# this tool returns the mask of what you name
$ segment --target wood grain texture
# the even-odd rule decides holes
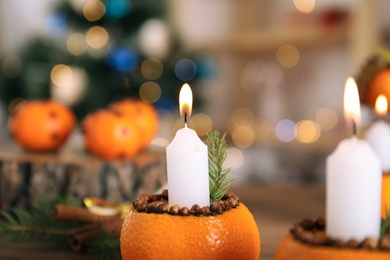
[[[8,151],[0,150],[0,209],[8,210],[13,207],[19,207],[28,208],[38,199],[43,196],[54,198],[70,193],[74,195],[81,200],[87,196],[103,198],[112,203],[131,200],[144,192],[151,193],[160,188],[166,183],[166,171],[165,154],[161,152],[144,152],[139,154],[131,160],[124,161],[104,161],[82,152],[48,153],[30,153],[22,151]]]

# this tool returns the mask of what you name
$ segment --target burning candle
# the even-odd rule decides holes
[[[179,97],[180,109],[180,113],[184,118],[185,127],[177,131],[176,135],[170,144],[166,148],[167,161],[168,187],[169,192],[168,195],[169,204],[172,205],[176,204],[180,207],[192,207],[195,203],[201,207],[210,205],[209,181],[208,168],[208,150],[206,145],[200,140],[195,131],[187,127],[187,122],[191,116],[192,104],[192,93],[189,84],[183,84]]]
[[[328,156],[326,163],[326,219],[327,223],[326,228],[327,235],[332,238],[345,240],[354,239],[361,240],[368,237],[379,238],[380,234],[380,227],[381,219],[380,215],[381,207],[381,179],[382,177],[381,164],[379,159],[367,141],[356,138],[356,128],[360,121],[360,108],[358,91],[354,81],[351,77],[347,79],[344,96],[344,106],[345,116],[348,121],[352,123],[353,130],[353,134],[352,138],[342,140],[333,153]]]
[[[386,218],[390,208],[389,206],[390,202],[390,137],[390,126],[383,120],[379,120],[372,125],[367,131],[366,138],[376,153],[379,157],[381,161],[383,175],[382,178],[382,202],[381,217]],[[386,97],[383,95],[379,95],[376,101],[375,108],[377,115],[382,117],[387,114],[388,110],[388,105]]]
[[[366,137],[367,140],[381,160],[383,172],[390,172],[390,125],[383,120],[378,120],[367,130]],[[383,95],[379,95],[376,101],[375,110],[378,116],[383,116],[387,114],[388,109],[387,98]]]

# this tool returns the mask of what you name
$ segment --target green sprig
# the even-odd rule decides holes
[[[47,242],[51,242],[60,246],[67,245],[67,239],[69,232],[72,228],[78,227],[86,223],[70,221],[58,221],[53,219],[51,215],[55,203],[61,203],[67,205],[76,205],[76,199],[70,195],[63,198],[59,198],[54,201],[47,198],[42,198],[32,209],[28,211],[24,209],[18,208],[13,209],[11,213],[0,210],[0,230],[1,234],[0,239],[1,242],[29,242],[38,239]],[[98,255],[100,259],[121,259],[120,253],[119,238],[112,238],[102,227],[100,234],[95,240],[87,241],[87,252]]]
[[[221,136],[218,131],[214,130],[207,134],[208,157],[209,165],[209,176],[210,198],[211,202],[217,201],[221,199],[228,190],[233,179],[229,178],[228,173],[230,172],[231,168],[224,169],[223,164],[226,158],[227,154],[226,133]]]
[[[97,239],[90,241],[89,240],[86,244],[88,253],[92,254],[96,254],[99,255],[101,260],[110,259],[114,260],[118,259],[118,260],[122,259],[120,251],[120,239],[118,238],[112,238],[107,232],[102,229],[101,230],[100,235]]]
[[[48,199],[45,198],[40,200],[34,208],[28,211],[20,208],[14,208],[11,213],[4,211],[0,211],[0,214],[4,220],[0,219],[0,231],[2,232],[1,241],[18,242],[26,242],[33,241],[36,239],[40,239],[44,241],[49,241],[56,242],[59,244],[66,244],[66,237],[70,229],[79,226],[81,223],[67,222],[61,222],[53,220],[50,214],[53,208],[53,202],[48,204]]]
[[[386,236],[384,235],[390,236],[390,217],[389,210],[390,209],[386,208],[386,216],[384,220],[382,221],[381,226],[381,237]]]

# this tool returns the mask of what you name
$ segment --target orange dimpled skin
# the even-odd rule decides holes
[[[140,149],[140,135],[139,130],[135,122],[129,119],[123,115],[111,110],[101,109],[87,116],[82,123],[84,134],[84,144],[88,151],[104,159],[110,160],[122,158],[122,159],[131,158],[137,154]]]
[[[385,219],[390,212],[390,174],[386,173],[388,174],[384,174],[382,178],[382,206],[381,215],[382,219]]]
[[[75,118],[73,112],[67,107],[54,101],[33,100],[35,101],[28,101],[21,105],[10,118],[9,125],[9,129],[14,139],[19,145],[28,150],[35,151],[44,151],[55,150],[61,147],[67,139],[75,126]]]
[[[278,260],[337,260],[341,259],[346,260],[381,260],[390,259],[390,254],[387,252],[375,250],[356,249],[340,248],[329,247],[321,246],[312,246],[296,241],[290,233],[284,237],[279,245],[277,250],[275,259]]]
[[[159,119],[158,114],[154,106],[141,100],[127,98],[122,100],[115,102],[110,105],[110,109],[122,113],[130,118],[136,122],[142,134],[142,138],[140,140],[143,148],[149,145],[153,138],[157,132],[159,127]]]
[[[373,107],[375,107],[375,103],[377,98],[380,94],[382,94],[386,96],[387,100],[390,100],[390,68],[385,68],[387,69],[382,69],[377,72],[373,77],[368,87],[367,92],[366,99],[367,103]]]
[[[124,221],[122,228],[120,241],[121,251],[123,259],[141,260],[172,259],[201,259],[210,260],[214,259],[233,260],[241,260],[258,259],[260,254],[260,235],[255,221],[252,215],[245,205],[241,203],[237,208],[231,209],[221,214],[213,216],[174,216],[167,214],[156,214],[140,213],[131,208]]]

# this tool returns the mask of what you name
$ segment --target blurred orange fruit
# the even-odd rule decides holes
[[[387,215],[390,215],[390,174],[388,173],[387,173],[382,176],[382,206],[381,215],[382,219],[386,219]]]
[[[71,109],[55,101],[50,100],[46,101],[40,100],[25,101],[15,112],[10,118],[9,123],[9,130],[15,141],[25,149],[33,151],[44,151],[55,150],[61,147],[66,141],[75,126],[75,117]]]
[[[154,106],[141,100],[128,98],[115,102],[110,105],[110,109],[118,112],[135,121],[139,128],[142,134],[140,142],[141,142],[143,148],[149,145],[153,138],[156,134],[158,130],[159,126],[159,119],[158,114]]]
[[[238,207],[214,216],[175,216],[168,214],[151,214],[135,211],[133,207],[129,211],[122,226],[120,241],[121,252],[123,259],[141,260],[156,259],[201,259],[246,260],[250,259],[257,260],[260,254],[260,238],[258,229],[255,221],[252,215],[245,205],[241,203]]]
[[[319,246],[314,246],[305,244],[295,240],[291,234],[287,234],[282,240],[277,249],[275,260],[290,260],[294,259],[307,260],[338,260],[340,259],[353,260],[357,259],[362,260],[381,260],[390,259],[390,253],[385,251],[375,250],[360,249],[342,248]]]
[[[375,107],[375,103],[378,96],[381,94],[385,95],[389,103],[390,101],[390,68],[386,69],[383,69],[378,71],[373,77],[368,88],[366,98],[367,102],[370,106]]]
[[[86,116],[82,124],[84,135],[84,142],[88,151],[102,158],[109,160],[123,158],[131,158],[140,150],[141,146],[139,128],[135,122],[124,115],[108,109],[102,109]]]

